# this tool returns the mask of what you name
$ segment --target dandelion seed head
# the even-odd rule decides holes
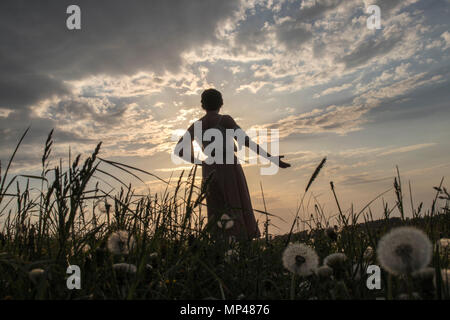
[[[228,215],[227,214],[223,214],[217,223],[218,227],[222,229],[229,229],[233,227],[234,223],[233,219]]]
[[[333,269],[330,267],[326,265],[323,265],[316,269],[316,273],[319,277],[324,278],[328,278],[332,276],[333,274]]]
[[[129,235],[128,231],[121,230],[111,234],[108,239],[107,246],[109,251],[114,254],[119,255],[125,255],[129,254],[129,252],[134,246],[134,237]]]
[[[282,262],[284,267],[291,272],[302,276],[306,276],[311,274],[318,266],[318,257],[315,251],[310,247],[300,243],[290,243],[283,253]]]
[[[324,265],[328,265],[330,267],[334,269],[341,268],[343,267],[345,262],[347,258],[345,254],[343,253],[335,253],[328,255],[324,260]]]
[[[377,250],[378,259],[383,268],[389,272],[396,275],[401,274],[409,274],[420,270],[424,268],[430,263],[432,255],[432,245],[426,234],[421,230],[411,227],[400,227],[394,229],[382,237],[379,242]]]

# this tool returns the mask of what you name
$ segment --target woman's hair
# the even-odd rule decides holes
[[[217,90],[211,88],[204,91],[203,92],[201,96],[201,100],[202,108],[209,111],[212,111],[220,109],[223,104],[223,101],[221,93]]]

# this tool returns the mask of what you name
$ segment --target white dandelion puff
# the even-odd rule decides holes
[[[333,269],[330,267],[326,265],[323,265],[316,269],[315,271],[318,276],[322,278],[328,278],[332,276],[333,274]]]
[[[223,214],[217,223],[218,227],[222,229],[229,229],[233,227],[234,223],[233,219],[228,215],[227,214]]]
[[[29,271],[28,275],[30,280],[35,284],[39,283],[41,279],[43,279],[45,275],[45,270],[40,268],[36,268]]]
[[[330,267],[334,269],[341,268],[343,267],[345,262],[347,258],[345,254],[343,253],[335,253],[328,255],[324,260],[324,265],[328,265]]]
[[[393,274],[410,274],[424,268],[430,263],[432,255],[432,245],[426,234],[421,230],[411,227],[400,227],[394,229],[382,237],[379,242],[377,250],[378,260],[385,270]]]
[[[118,273],[122,273],[135,274],[137,270],[136,266],[134,264],[122,263],[116,263],[118,264],[114,264],[113,267],[114,271]]]
[[[283,253],[282,262],[284,267],[291,272],[303,276],[307,276],[313,273],[313,272],[318,266],[319,259],[315,251],[310,247],[300,243],[290,243]]]
[[[134,238],[133,236],[129,236],[128,232],[123,230],[118,231],[113,233],[109,236],[107,245],[110,252],[117,255],[125,255],[129,254],[129,252],[134,246]]]

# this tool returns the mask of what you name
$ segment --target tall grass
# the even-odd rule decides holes
[[[50,159],[53,142],[51,131],[45,143],[40,176],[16,175],[10,178],[9,170],[27,129],[15,149],[0,180],[0,299],[234,299],[244,297],[250,299],[287,299],[291,297],[298,299],[374,299],[378,297],[396,297],[405,291],[402,279],[395,279],[387,286],[387,276],[383,273],[383,286],[381,290],[368,290],[365,285],[365,277],[356,275],[353,264],[363,268],[369,264],[376,264],[376,257],[365,260],[364,253],[368,246],[375,248],[382,234],[396,225],[413,225],[425,230],[433,241],[450,235],[449,195],[442,182],[436,189],[436,195],[431,210],[424,212],[421,204],[416,211],[413,204],[411,218],[407,218],[399,172],[394,184],[397,201],[394,207],[384,206],[384,219],[375,222],[369,205],[385,193],[381,194],[358,213],[350,210],[347,216],[341,208],[332,182],[331,187],[338,209],[337,226],[332,226],[330,218],[316,199],[313,208],[299,206],[310,219],[301,220],[296,216],[288,235],[269,237],[270,216],[276,216],[267,212],[262,184],[261,189],[265,210],[254,210],[266,215],[264,238],[251,241],[233,241],[217,235],[216,221],[207,221],[204,208],[206,184],[196,186],[197,165],[188,172],[182,172],[177,181],[167,181],[147,171],[124,164],[99,157],[101,142],[82,163],[80,154],[73,160],[69,156],[69,167],[64,169],[62,163],[50,168]],[[325,280],[315,275],[294,281],[295,288],[292,292],[291,278],[281,264],[281,256],[286,244],[292,241],[300,241],[314,247],[321,259],[333,252],[345,252],[350,263],[346,271],[333,279]],[[168,185],[164,192],[145,195],[137,194],[130,184],[108,171],[108,166],[143,181],[141,175],[151,176]],[[129,254],[113,254],[107,247],[108,237],[117,230],[123,230],[136,240]],[[444,280],[438,277],[436,287],[431,292],[427,286],[413,288],[426,298],[450,298]],[[81,270],[81,290],[69,290],[66,286],[66,270],[69,265],[79,265]],[[433,264],[437,271],[448,268],[448,253],[444,254],[436,247]],[[136,271],[124,275],[116,267],[119,262],[136,265]],[[308,183],[304,194],[309,190],[325,163],[323,158]],[[293,233],[293,225],[299,221],[309,226],[309,230]],[[105,188],[110,178],[120,185],[119,190]],[[30,272],[39,268],[45,271],[38,279],[30,277]],[[400,218],[396,220],[391,217],[394,210],[399,210]],[[39,188],[31,187],[33,181],[38,182]],[[330,228],[335,232],[331,237]]]

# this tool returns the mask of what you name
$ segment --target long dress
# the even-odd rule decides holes
[[[258,238],[261,236],[253,210],[248,187],[242,167],[234,155],[234,164],[220,164],[216,163],[210,164],[204,164],[202,167],[202,183],[206,183],[206,196],[208,219],[208,223],[220,223],[212,226],[212,230],[229,237],[234,237],[240,240]],[[219,129],[225,138],[225,128],[220,124],[222,116],[214,128]],[[202,141],[202,150],[210,143]],[[220,220],[225,214],[232,220]],[[216,227],[220,224],[221,228]],[[229,221],[233,222],[228,224]]]

